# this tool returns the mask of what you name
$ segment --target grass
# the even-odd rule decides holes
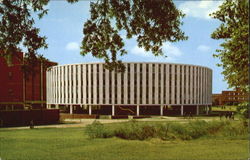
[[[236,111],[237,110],[237,106],[212,106],[212,111]],[[223,109],[223,107],[224,107],[224,108]]]
[[[46,159],[55,160],[115,160],[163,160],[219,160],[246,159],[249,157],[248,150],[248,136],[229,137],[225,136],[209,137],[203,137],[199,139],[187,141],[176,140],[174,141],[163,141],[157,138],[142,141],[136,140],[125,140],[117,138],[97,139],[90,139],[85,133],[83,128],[53,128],[49,129],[40,129],[12,130],[0,129],[0,158],[3,160],[42,160]],[[119,127],[119,124],[115,124],[114,127]],[[108,126],[113,126],[112,124],[108,124]]]

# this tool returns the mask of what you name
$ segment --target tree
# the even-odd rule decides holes
[[[47,5],[48,0],[2,0],[0,3],[0,55],[6,58],[7,65],[12,65],[12,56],[20,57],[16,54],[21,51],[22,51],[21,47],[28,49],[23,60],[22,70],[24,74],[24,78],[27,79],[31,78],[33,84],[34,84],[35,68],[37,64],[44,63],[42,62],[47,60],[37,53],[38,49],[43,48],[47,48],[47,45],[45,41],[47,37],[42,37],[38,35],[39,33],[39,29],[33,26],[35,22],[31,15],[31,12],[37,13],[38,17],[41,18],[46,14],[48,10],[43,7]],[[34,89],[34,85],[32,85],[32,92]]]
[[[218,54],[213,56],[220,58],[222,63],[217,65],[223,67],[224,71],[221,73],[224,75],[224,79],[228,81],[229,87],[234,87],[234,88],[238,87],[244,92],[249,93],[249,66],[250,68],[249,61],[249,47],[248,49],[249,43],[249,11],[248,13],[249,5],[249,0],[227,0],[221,5],[219,10],[211,14],[212,17],[221,21],[223,23],[212,33],[211,37],[214,39],[222,39],[226,40],[221,44],[222,49],[217,50]],[[249,118],[249,112],[250,114],[249,106],[249,102],[244,102],[239,104],[237,108],[238,113],[242,115],[246,118]]]
[[[143,48],[147,51],[152,51],[153,54],[157,56],[163,54],[161,47],[165,41],[175,42],[181,40],[186,40],[187,38],[179,28],[182,24],[181,20],[184,16],[184,14],[176,8],[172,0],[98,0],[95,2],[91,2],[90,9],[91,18],[85,22],[83,31],[84,35],[81,48],[81,54],[84,55],[90,53],[95,57],[105,59],[107,69],[119,71],[124,71],[125,68],[121,61],[116,58],[125,54],[128,52],[124,48],[124,42],[119,33],[121,31],[125,31],[128,39],[132,38],[133,36],[137,38],[138,46]],[[30,13],[32,11],[37,13],[40,19],[47,11],[44,7],[48,2],[50,0],[3,0],[0,4],[0,44],[1,42],[0,49],[6,55],[10,55],[21,49],[18,45],[23,44],[28,50],[27,57],[33,57],[36,55],[39,48],[47,48],[47,44],[45,42],[45,37],[40,37],[38,34],[40,29],[33,27],[34,21]],[[80,0],[66,0],[71,3],[77,2]]]
[[[14,55],[18,52],[22,51],[21,46],[27,49],[27,52],[25,52],[25,57],[28,63],[36,64],[37,54],[38,49],[43,48],[47,48],[47,45],[45,41],[46,37],[42,37],[38,35],[39,33],[39,28],[34,27],[35,22],[31,15],[31,12],[37,13],[38,17],[41,18],[49,11],[44,8],[48,3],[48,0],[2,0],[0,3],[0,55],[5,57],[8,63],[11,64],[12,60],[11,60]]]
[[[249,118],[249,102],[242,102],[244,103],[240,103],[237,108],[237,112],[243,117],[241,118]]]
[[[248,43],[249,35],[249,19],[248,15],[249,15],[248,11],[249,1],[247,0],[226,0],[219,8],[219,10],[211,14],[210,16],[221,21],[221,25],[210,35],[214,39],[223,39],[224,41],[220,46],[224,49],[217,49],[218,54],[213,55],[221,60],[221,64],[217,65],[223,68],[223,72],[224,78],[228,83],[230,88],[234,88],[238,87],[245,92],[249,92],[249,79],[248,75],[249,67],[249,52],[248,47],[249,41]]]
[[[164,41],[175,42],[181,40],[186,40],[187,38],[179,28],[182,23],[180,20],[185,15],[176,8],[172,0],[99,0],[99,1],[91,3],[90,7],[91,17],[84,25],[83,34],[84,32],[84,37],[82,41],[81,52],[82,55],[86,55],[90,52],[95,57],[104,59],[106,63],[106,67],[112,70],[113,69],[120,71],[124,71],[124,66],[121,61],[117,59],[118,55],[122,56],[128,52],[124,48],[124,43],[122,38],[119,34],[119,31],[126,31],[126,38],[130,39],[134,36],[136,37],[139,47],[143,47],[147,51],[151,51],[156,56],[163,55],[161,47]]]

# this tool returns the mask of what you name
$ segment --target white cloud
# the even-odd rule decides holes
[[[66,49],[72,51],[76,51],[80,49],[79,44],[76,42],[70,42],[66,45]]]
[[[179,48],[175,46],[168,42],[167,42],[163,44],[163,50],[164,54],[165,54],[171,57],[177,57],[182,55],[182,53]]]
[[[168,56],[167,57],[163,56],[155,56],[150,52],[145,51],[144,48],[139,48],[137,45],[133,47],[130,51],[131,53],[136,55],[139,56],[147,58],[149,62],[150,61],[156,62],[159,61],[169,61],[173,62],[176,61],[177,57],[179,57],[183,54],[182,53],[179,48],[175,46],[168,42],[167,42],[162,45],[163,52],[164,54]]]
[[[211,19],[211,16],[210,18],[209,14],[214,12],[219,9],[218,7],[224,2],[222,1],[212,1],[203,0],[199,1],[187,1],[180,4],[178,8],[184,12],[187,16],[198,18],[207,19]]]
[[[197,47],[197,51],[198,50],[202,52],[206,52],[210,50],[210,47],[205,45],[200,45]]]
[[[151,53],[144,50],[144,48],[139,48],[137,45],[135,46],[131,49],[131,53],[141,56],[150,57],[151,55]]]

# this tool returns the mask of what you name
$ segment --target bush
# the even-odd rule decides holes
[[[237,122],[228,120],[224,121],[214,121],[208,122],[201,120],[191,121],[187,123],[173,123],[169,122],[161,124],[150,124],[143,122],[139,122],[132,120],[126,123],[121,123],[119,127],[112,130],[108,127],[96,121],[86,127],[85,131],[90,138],[107,138],[115,136],[123,139],[134,140],[143,140],[153,138],[159,138],[163,140],[176,140],[174,139],[188,140],[200,138],[200,137],[210,135],[236,136],[241,135],[247,135],[247,126],[245,126],[243,122]]]
[[[134,139],[143,140],[157,136],[156,135],[156,130],[155,126],[151,125],[144,124],[140,124],[136,121],[134,120],[132,120],[130,121],[116,130],[115,132],[115,136],[123,139],[136,140]]]
[[[161,124],[157,125],[156,130],[157,128],[157,137],[163,140],[173,140],[178,138],[175,133],[172,132],[171,128],[171,124],[169,123],[164,123],[166,124]]]
[[[169,125],[170,127],[170,128],[169,132],[167,136],[171,135],[170,136],[172,137],[167,137],[171,139],[175,139],[190,140],[191,139],[190,135],[188,133],[187,127],[183,124],[178,123],[174,123]]]
[[[103,127],[105,126],[98,121],[95,121],[91,124],[86,126],[85,133],[91,138],[109,138],[114,136],[114,135],[111,130],[109,130],[106,128]]]
[[[187,127],[188,135],[193,139],[195,139],[205,135],[207,135],[208,131],[207,129],[208,123],[206,121],[202,120],[195,120],[197,121],[193,121],[189,122],[187,126],[189,127]]]
[[[219,131],[220,133],[221,127],[222,129],[224,125],[227,125],[227,121],[212,121],[208,123],[207,124],[207,129],[208,135],[214,135],[218,133]]]
[[[244,126],[244,121],[240,121],[235,123],[230,122],[226,123],[228,124],[224,126],[221,131],[221,135],[229,137],[244,135],[248,133],[248,127]]]

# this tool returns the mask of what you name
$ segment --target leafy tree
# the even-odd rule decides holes
[[[242,102],[244,103],[240,103],[237,108],[237,112],[243,117],[241,118],[249,118],[249,102]]]
[[[220,66],[224,69],[222,73],[224,75],[224,79],[228,82],[230,88],[233,87],[239,87],[242,91],[249,92],[249,79],[248,75],[249,67],[248,69],[249,63],[248,41],[249,37],[249,14],[248,10],[249,2],[248,0],[226,0],[219,8],[219,10],[211,14],[212,17],[221,21],[221,25],[212,33],[211,37],[214,39],[222,39],[225,41],[221,45],[222,49],[217,49],[218,54],[213,55],[221,60],[221,64],[217,65]]]
[[[41,48],[47,48],[47,45],[45,41],[46,37],[42,37],[38,35],[39,33],[39,28],[34,27],[35,22],[31,15],[32,12],[37,14],[40,19],[46,14],[48,10],[44,8],[47,4],[49,0],[1,0],[0,3],[0,49],[1,53],[0,55],[6,58],[8,63],[11,64],[12,60],[11,60],[14,55],[18,52],[22,51],[21,46],[27,49],[25,56],[28,63],[35,65],[37,57],[37,50]]]
[[[218,54],[213,56],[220,58],[222,63],[218,65],[223,67],[224,71],[222,73],[227,81],[230,87],[238,87],[244,92],[249,93],[249,50],[248,46],[249,34],[249,0],[227,0],[221,5],[219,10],[211,14],[212,17],[221,21],[223,23],[212,33],[211,37],[215,39],[222,39],[226,40],[221,44],[222,49],[217,50]],[[244,102],[239,104],[237,110],[243,117],[248,118],[249,116],[249,102]]]
[[[186,40],[187,38],[179,28],[182,24],[181,20],[184,16],[184,14],[176,8],[172,0],[99,0],[96,2],[91,2],[90,8],[91,16],[84,25],[83,34],[84,32],[84,37],[82,41],[81,52],[82,56],[91,53],[95,57],[104,59],[106,63],[106,67],[111,70],[114,69],[118,71],[123,71],[125,68],[121,61],[116,57],[125,55],[127,52],[124,48],[124,42],[122,38],[119,34],[119,31],[125,31],[128,39],[132,38],[134,36],[136,37],[139,47],[143,47],[147,51],[152,51],[153,54],[157,56],[163,54],[161,47],[164,41],[175,42],[181,40]]]
[[[82,41],[81,54],[84,55],[90,53],[95,57],[104,59],[106,63],[106,67],[111,70],[124,71],[125,68],[121,61],[116,58],[125,54],[128,52],[124,48],[124,42],[122,38],[119,34],[120,31],[125,31],[128,39],[132,38],[133,36],[137,38],[138,46],[145,48],[146,51],[151,51],[155,55],[163,55],[161,47],[164,41],[175,42],[181,40],[186,40],[187,38],[179,28],[182,24],[181,20],[184,16],[184,14],[176,8],[172,0],[98,0],[95,2],[91,2],[91,17],[84,25],[83,34],[84,32],[84,37]],[[0,49],[3,53],[2,55],[10,57],[17,51],[21,51],[20,45],[22,44],[29,51],[25,54],[30,60],[34,59],[38,49],[47,47],[45,40],[46,38],[38,35],[39,29],[34,27],[34,20],[31,16],[31,12],[37,13],[40,19],[48,11],[43,7],[48,4],[49,0],[3,0],[0,4]],[[71,3],[77,2],[80,0],[66,0]]]

